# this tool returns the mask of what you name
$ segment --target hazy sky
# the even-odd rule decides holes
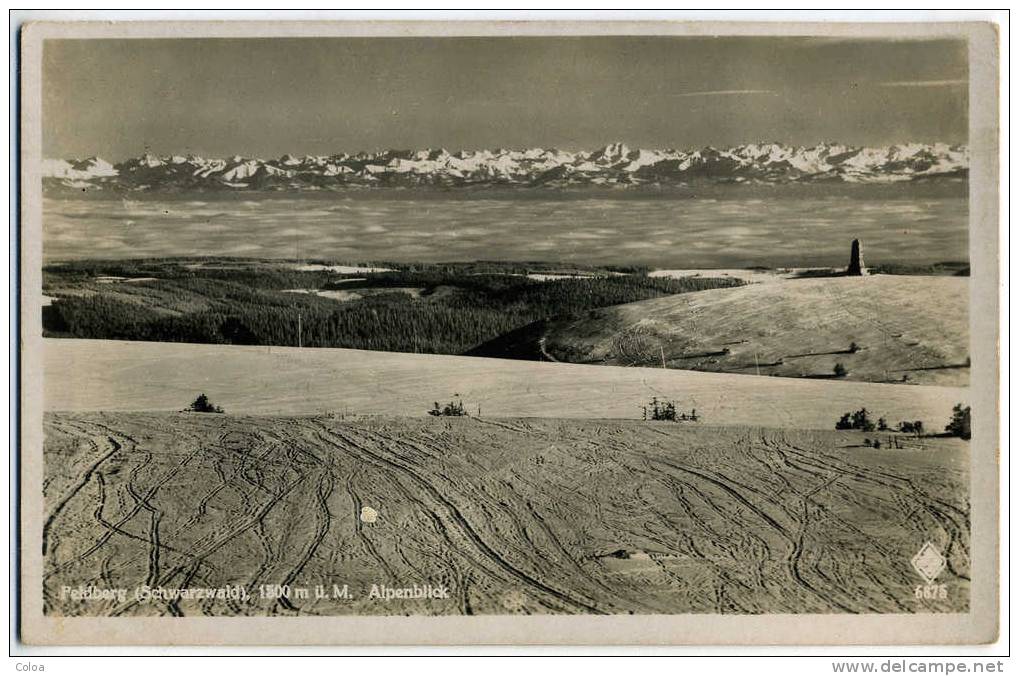
[[[101,156],[114,161],[144,153],[263,156],[319,154],[393,148],[557,147],[567,149],[594,148],[616,140],[635,146],[683,148],[768,141],[807,145],[826,140],[855,144],[882,144],[910,141],[966,142],[968,66],[964,41],[856,41],[798,38],[599,37],[571,38],[484,38],[80,40],[46,41],[44,49],[44,154],[49,157]]]

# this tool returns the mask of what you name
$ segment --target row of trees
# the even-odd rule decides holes
[[[901,421],[894,429],[890,427],[884,417],[878,418],[876,422],[872,421],[870,412],[864,407],[856,411],[844,413],[835,424],[835,430],[855,430],[867,432],[878,431],[895,431],[923,436],[926,432],[923,420],[907,421]],[[945,429],[946,434],[968,440],[971,436],[970,421],[970,407],[959,404],[953,406],[953,414]]]
[[[250,288],[273,289],[302,288],[318,288],[330,281],[336,275],[326,270],[302,270],[253,259],[211,258],[158,258],[115,261],[90,260],[72,261],[48,265],[43,268],[43,284],[49,286],[59,286],[69,284],[86,284],[98,277],[155,278],[163,282],[186,282],[206,279],[237,282]]]
[[[462,400],[451,401],[441,406],[438,401],[434,402],[433,408],[428,411],[429,415],[436,416],[460,417],[470,415],[462,401]]]
[[[647,404],[642,407],[644,420],[663,421],[699,421],[699,416],[694,408],[688,413],[684,411],[677,412],[677,408],[675,402],[668,400],[659,400],[656,396]]]
[[[971,424],[970,420],[971,406],[964,406],[960,403],[953,406],[953,415],[945,429],[946,432],[954,436],[967,440],[971,439]]]
[[[191,403],[189,407],[184,410],[185,412],[208,413],[224,413],[224,410],[220,407],[213,404],[209,399],[206,394],[202,393]]]
[[[848,430],[873,431],[876,427],[875,423],[871,420],[870,415],[866,408],[862,408],[857,411],[844,413],[835,425],[835,430]],[[884,429],[888,429],[884,418],[880,418],[879,421]]]
[[[887,420],[883,417],[879,417],[876,422],[872,421],[870,414],[865,407],[857,411],[844,413],[835,426],[835,430],[856,430],[868,432],[875,431],[896,431],[920,435],[924,433],[923,421],[901,421],[894,429],[888,425]]]
[[[647,404],[642,407],[644,420],[680,422],[681,421],[698,421],[700,418],[695,409],[691,409],[689,413],[678,410],[674,401],[668,400],[660,400],[656,396]],[[458,393],[454,399],[445,404],[441,404],[437,401],[433,403],[433,407],[428,411],[429,415],[438,417],[443,416],[457,417],[470,415]]]
[[[255,283],[266,283],[262,272],[219,270],[202,277],[185,277],[127,284],[91,284],[84,293],[62,296],[43,313],[45,334],[80,338],[320,347],[340,347],[387,351],[460,354],[496,337],[539,320],[663,295],[733,284],[732,280],[675,280],[626,275],[541,282],[505,275],[459,275],[442,272],[404,272],[369,275],[371,281],[340,285],[349,291],[366,285],[425,287],[421,300],[399,292],[374,294],[345,303],[307,293],[289,293],[273,288],[259,288]],[[271,286],[292,282],[286,272],[269,272]],[[432,293],[441,286],[444,293]]]
[[[150,258],[119,260],[104,260],[90,259],[49,264],[43,267],[44,285],[60,285],[70,283],[87,283],[97,277],[152,278],[170,281],[205,279],[240,282],[252,288],[271,289],[304,288],[323,288],[336,279],[336,273],[326,269],[299,269],[288,263],[261,259],[206,257],[155,257]],[[369,277],[371,286],[402,285],[394,281],[402,276],[406,279],[432,277],[438,283],[451,278],[458,280],[474,276],[524,276],[530,273],[604,276],[613,273],[636,276],[647,276],[651,267],[643,265],[567,265],[539,261],[525,262],[478,261],[469,262],[404,264],[387,262],[345,261],[341,263],[355,267],[383,269],[388,272],[372,273],[349,273],[353,277]],[[338,264],[332,261],[306,261],[326,266]]]

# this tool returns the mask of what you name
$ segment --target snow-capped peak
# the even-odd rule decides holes
[[[882,147],[858,147],[829,142],[803,148],[772,142],[753,143],[721,148],[708,146],[693,150],[633,148],[619,141],[592,151],[565,151],[553,148],[450,150],[443,148],[363,152],[301,157],[289,154],[268,160],[241,157],[204,158],[193,155],[156,156],[148,154],[113,165],[97,157],[83,160],[44,160],[41,173],[51,187],[85,182],[94,187],[128,191],[136,190],[343,189],[370,186],[483,186],[488,184],[553,187],[582,185],[619,186],[683,184],[693,181],[732,182],[810,182],[815,181],[888,182],[943,178],[961,180],[967,175],[969,160],[968,147],[943,143],[905,143]]]

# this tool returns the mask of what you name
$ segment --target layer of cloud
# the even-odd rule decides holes
[[[938,87],[963,86],[968,84],[968,80],[962,79],[947,79],[943,80],[920,80],[882,82],[877,84],[882,87]]]
[[[743,90],[725,90],[703,91],[680,93],[672,94],[673,97],[690,97],[713,96],[746,95],[771,95],[777,93],[771,90],[745,89]]]

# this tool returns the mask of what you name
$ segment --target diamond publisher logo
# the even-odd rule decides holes
[[[944,569],[946,565],[946,561],[940,552],[932,543],[927,541],[911,561],[913,566],[917,573],[929,584],[933,584],[936,579]]]

